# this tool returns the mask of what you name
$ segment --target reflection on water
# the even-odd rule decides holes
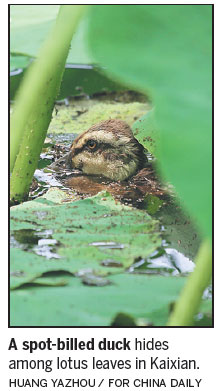
[[[195,266],[195,265],[190,259],[186,257],[175,249],[171,248],[166,248],[160,247],[149,256],[150,257],[138,259],[134,264],[129,267],[128,272],[138,274],[151,274],[172,275],[185,274],[193,271]]]
[[[30,251],[35,253],[48,259],[58,259],[61,257],[56,253],[56,249],[59,245],[58,241],[52,238],[53,231],[49,229],[45,230],[22,229],[18,230],[11,231],[10,242],[10,248],[19,248],[25,251]]]

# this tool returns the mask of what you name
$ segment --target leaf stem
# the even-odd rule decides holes
[[[25,199],[35,170],[51,118],[55,100],[59,90],[72,37],[78,25],[78,23],[86,7],[83,5],[64,5],[60,7],[54,28],[49,35],[41,49],[38,57],[29,68],[18,92],[13,110],[11,121],[11,138],[10,163],[12,172],[11,181],[11,195],[12,202],[19,202]]]
[[[210,282],[212,274],[212,251],[210,241],[205,240],[201,245],[197,254],[195,262],[196,262],[196,266],[194,272],[189,276],[185,286],[180,296],[168,321],[167,326],[189,326],[193,325],[194,321],[194,317],[198,310],[204,290]]]

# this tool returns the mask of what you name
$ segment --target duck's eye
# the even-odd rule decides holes
[[[87,142],[87,146],[88,146],[90,150],[94,150],[97,146],[97,142],[94,140],[90,140]]]

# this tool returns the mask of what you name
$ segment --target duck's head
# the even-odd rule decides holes
[[[132,176],[145,165],[147,159],[144,152],[144,147],[135,139],[129,126],[122,120],[111,119],[94,125],[75,139],[71,146],[70,152],[67,156],[68,165],[72,168],[81,170],[83,174],[101,176],[116,181],[122,181]]]

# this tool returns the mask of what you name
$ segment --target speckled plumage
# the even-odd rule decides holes
[[[51,167],[57,171],[62,174],[62,166],[69,171],[72,170],[73,175],[66,177],[62,182],[68,187],[77,192],[80,196],[84,197],[94,195],[103,190],[110,192],[115,198],[125,203],[131,203],[135,206],[140,206],[142,203],[146,194],[154,194],[159,196],[163,196],[164,192],[157,179],[151,163],[148,163],[144,148],[134,137],[130,128],[124,121],[112,119],[94,125],[75,139],[72,144],[69,153],[54,163]],[[93,146],[89,148],[88,143],[92,141]]]

